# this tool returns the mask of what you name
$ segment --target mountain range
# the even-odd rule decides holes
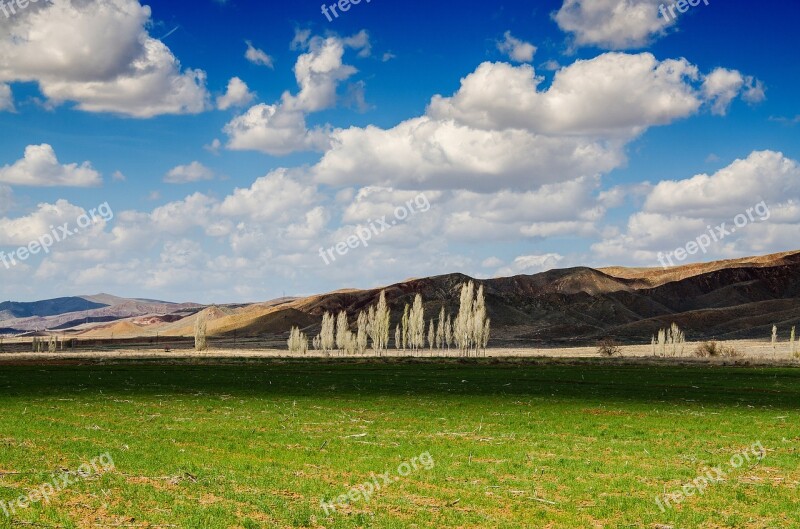
[[[677,322],[691,339],[738,339],[770,336],[772,324],[787,328],[800,322],[800,251],[689,265],[666,269],[613,267],[598,269],[583,267],[547,271],[539,274],[476,280],[485,286],[488,313],[492,321],[492,344],[502,346],[590,343],[609,336],[623,342],[645,342],[660,328]],[[392,326],[400,319],[405,303],[411,304],[416,293],[423,295],[426,319],[436,318],[442,306],[453,315],[458,309],[460,284],[473,279],[458,273],[405,281],[373,290],[343,290],[301,298],[283,298],[263,303],[214,306],[123,298],[107,295],[69,297],[26,303],[0,302],[0,333],[10,334],[58,332],[68,336],[96,340],[192,336],[198,312],[207,318],[209,336],[220,338],[233,337],[281,341],[293,325],[311,334],[318,332],[322,313],[345,310],[352,321],[375,300],[383,289],[392,312]]]

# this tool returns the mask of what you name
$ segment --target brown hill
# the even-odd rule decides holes
[[[800,251],[772,255],[689,265],[667,270],[612,267],[598,270],[582,267],[479,281],[485,289],[494,345],[525,345],[545,343],[592,343],[605,335],[632,342],[649,341],[651,335],[674,321],[685,329],[690,339],[768,337],[773,323],[785,328],[800,323]],[[358,313],[375,303],[381,289],[361,290],[348,289],[304,298],[285,298],[271,302],[233,307],[209,307],[204,310],[210,336],[267,337],[281,341],[293,325],[312,335],[319,331],[321,315],[346,310],[352,325]],[[405,304],[411,304],[417,293],[423,295],[426,319],[436,318],[441,307],[451,314],[457,313],[460,286],[471,278],[460,273],[408,280],[384,287],[392,315],[392,327],[399,321]],[[197,315],[191,314],[176,321],[147,320],[148,326],[140,327],[130,322],[101,325],[83,334],[92,337],[126,337],[138,331],[142,336],[192,336]]]
[[[691,264],[668,268],[637,268],[615,267],[600,268],[599,271],[618,278],[642,281],[635,283],[641,287],[655,287],[668,282],[677,281],[706,273],[728,268],[769,267],[800,262],[800,252],[792,251],[768,255]]]

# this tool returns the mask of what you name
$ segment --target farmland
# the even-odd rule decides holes
[[[0,368],[0,500],[9,503],[67,471],[74,481],[45,502],[33,502],[7,518],[0,509],[0,527],[398,527],[567,527],[780,528],[800,525],[797,508],[800,372],[789,367],[736,367],[701,363],[678,366],[665,359],[647,365],[582,357],[568,360],[492,359],[291,359],[128,361],[100,365],[7,363]],[[714,468],[725,469],[725,478],[661,511],[654,498],[679,489]],[[390,481],[370,495],[335,504],[337,498],[389,471]],[[103,453],[113,458],[114,468],[78,480],[77,468]],[[756,442],[765,452],[734,468],[730,463],[736,454],[749,453]],[[398,468],[429,453],[431,465]],[[335,509],[323,509],[321,501],[333,502]]]

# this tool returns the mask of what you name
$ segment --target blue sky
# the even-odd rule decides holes
[[[362,2],[329,23],[318,3],[199,0],[191,4],[126,0],[53,0],[0,16],[0,238],[1,298],[18,300],[106,292],[124,296],[207,302],[252,301],[352,287],[369,287],[426,275],[462,272],[478,277],[532,273],[555,267],[608,265],[659,266],[663,257],[762,202],[761,212],[735,232],[674,264],[797,249],[800,232],[800,108],[796,95],[800,72],[794,68],[800,7],[788,2],[702,1],[670,23],[660,16],[656,0],[571,0],[540,2]],[[18,251],[105,203],[113,214],[29,257]],[[350,235],[385,215],[391,227],[356,245]],[[396,219],[397,208],[418,209],[407,220]]]

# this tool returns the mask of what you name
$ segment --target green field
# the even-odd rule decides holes
[[[48,481],[61,469],[73,471],[105,452],[113,458],[115,469],[79,480],[53,495],[49,504],[34,503],[8,518],[0,509],[0,527],[170,527],[191,528],[324,527],[625,528],[800,528],[800,369],[607,364],[600,361],[553,362],[443,361],[332,362],[316,361],[264,361],[231,365],[195,365],[0,366],[0,500],[9,502]],[[711,466],[726,470],[726,477],[662,513],[654,499],[704,475]],[[327,515],[321,505],[388,471],[390,480],[367,501],[361,496]],[[733,468],[730,459],[760,441],[767,455]],[[419,456],[428,453],[432,464],[425,468]]]

